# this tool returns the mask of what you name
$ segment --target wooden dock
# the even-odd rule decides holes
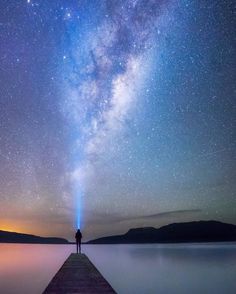
[[[101,293],[116,293],[110,285],[92,263],[85,254],[71,254],[51,281],[43,293],[44,294],[58,294],[62,293],[66,294],[73,293],[73,294],[80,293],[86,294]]]

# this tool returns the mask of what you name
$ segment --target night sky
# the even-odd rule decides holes
[[[235,131],[236,109],[236,9],[234,1],[198,0],[66,0],[0,0],[0,229],[30,233],[46,236],[62,236],[72,239],[77,225],[81,225],[85,239],[106,235],[122,233],[133,227],[148,226],[159,227],[168,223],[212,219],[236,224],[236,136]]]

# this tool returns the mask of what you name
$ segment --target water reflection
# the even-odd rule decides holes
[[[9,294],[22,293],[27,294],[42,293],[42,292],[49,281],[60,267],[66,257],[70,254],[72,247],[67,245],[42,245],[20,244],[0,244],[0,293]]]
[[[215,246],[208,249],[208,245],[199,245],[199,247],[188,245],[184,247],[183,246],[179,247],[166,247],[168,248],[163,247],[157,248],[159,247],[153,248],[130,248],[129,251],[130,255],[134,258],[143,259],[157,259],[164,256],[166,260],[170,260],[172,262],[189,263],[202,263],[203,265],[208,262],[208,265],[212,264],[216,264],[216,265],[220,263],[233,264],[236,259],[236,251],[234,247],[229,247]]]
[[[148,245],[118,245],[110,246],[104,245],[96,248],[96,252],[90,247],[86,248],[88,254],[110,282],[119,293],[155,293],[180,294],[189,293],[193,294],[202,293],[206,294],[215,293],[219,293],[236,294],[236,284],[235,279],[236,267],[235,263],[236,257],[236,245],[212,244],[179,244],[173,245],[169,244],[157,245]]]
[[[169,244],[157,245],[159,244],[137,245],[88,245],[83,248],[84,251],[94,263],[118,293],[124,294],[135,293],[163,293],[167,294],[178,293],[184,294],[189,293],[193,294],[198,293],[219,293],[236,294],[236,288],[235,276],[236,268],[236,243],[231,245],[219,244],[179,244],[173,245]],[[76,249],[71,245],[40,245],[0,244],[0,293],[8,294],[23,293],[37,294],[42,292],[48,283],[70,253]]]

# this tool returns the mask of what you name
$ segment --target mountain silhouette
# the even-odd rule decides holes
[[[124,235],[120,235],[104,237],[89,241],[88,244],[118,244],[141,243],[170,243],[193,242],[206,242],[229,241],[236,241],[236,225],[229,224],[216,221],[192,221],[194,222],[179,223],[175,223],[167,225],[157,229],[152,227],[148,227],[131,229]]]
[[[29,243],[34,244],[32,243],[45,244],[65,244],[69,243],[66,239],[62,238],[52,237],[42,237],[29,234],[25,234],[13,232],[4,231],[0,230],[0,243]]]

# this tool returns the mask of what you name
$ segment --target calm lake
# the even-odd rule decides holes
[[[213,244],[165,244],[161,245],[157,244],[133,245],[89,245],[83,246],[82,251],[87,254],[91,260],[118,293],[148,293],[169,294],[174,293],[185,294],[213,293],[236,294],[236,243],[225,244],[219,243]],[[0,244],[0,293],[7,294],[11,293],[24,294],[42,293],[46,286],[68,256],[74,249],[74,245],[33,245],[23,244]]]

